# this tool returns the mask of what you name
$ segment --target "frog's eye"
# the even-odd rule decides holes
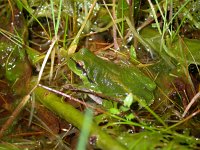
[[[82,69],[83,69],[84,63],[81,61],[77,61],[76,66],[77,68]]]

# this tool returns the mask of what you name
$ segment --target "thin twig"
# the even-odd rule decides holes
[[[83,23],[82,24],[82,25],[79,30],[74,39],[70,45],[68,49],[68,53],[69,55],[74,53],[76,51],[77,45],[78,42],[83,30],[84,29],[86,25],[88,20],[89,20],[89,16],[90,17],[95,6],[97,2],[97,0],[94,0],[88,13],[88,14],[85,19]]]
[[[117,28],[116,19],[115,21],[112,15],[109,10],[109,8],[108,8],[106,3],[105,0],[103,0],[103,3],[106,9],[112,20],[113,24],[114,27],[115,25],[117,32],[118,30],[118,33],[121,39],[123,39],[123,37],[120,31],[119,30],[118,26]]]
[[[187,121],[195,116],[200,113],[200,109],[198,110],[185,118],[184,118],[178,122],[179,123],[174,124],[166,129],[167,130],[169,130],[180,125],[181,124]]]
[[[3,125],[0,131],[0,138],[4,137],[3,136],[3,133],[8,129],[14,120],[18,115],[21,111],[22,109],[26,104],[30,97],[29,93],[28,95],[25,96],[17,107],[13,112],[8,119]]]
[[[187,106],[183,114],[182,113],[182,117],[186,117],[185,116],[188,112],[191,107],[194,103],[194,102],[198,100],[199,97],[200,99],[200,90],[192,99],[188,105]]]
[[[46,86],[41,84],[39,84],[37,85],[47,90],[60,95],[69,99],[70,100],[72,100],[81,104],[88,107],[94,109],[92,110],[96,110],[102,113],[104,113],[106,112],[101,109],[95,107],[91,105],[87,104],[84,102],[76,98],[64,93],[59,91]]]
[[[144,28],[150,24],[155,21],[155,18],[152,18],[152,16],[149,16],[146,21],[143,22],[137,29],[138,32],[142,30]],[[162,14],[158,13],[156,14],[157,18],[161,16],[161,15]]]
[[[39,84],[40,81],[44,70],[45,66],[50,55],[53,48],[59,37],[56,36],[58,35],[54,36],[54,39],[53,37],[52,42],[47,52],[43,61],[41,69],[38,76],[37,84]]]
[[[115,24],[113,27],[113,39],[114,45],[114,49],[117,50],[119,49],[119,46],[117,42],[117,30]],[[112,15],[113,19],[116,20],[116,10],[115,8],[116,4],[115,6],[116,0],[113,0],[113,4]]]

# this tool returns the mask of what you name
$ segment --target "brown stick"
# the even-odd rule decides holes
[[[14,111],[6,122],[5,122],[0,131],[0,138],[4,137],[3,136],[3,134],[8,128],[12,123],[14,120],[18,115],[21,111],[22,109],[26,104],[30,97],[29,93],[28,95],[24,96],[22,100],[15,110]]]
[[[200,99],[200,90],[192,99],[188,105],[187,106],[183,114],[182,115],[183,119],[184,118],[186,114],[187,114],[189,110],[196,100],[198,100],[199,97]]]

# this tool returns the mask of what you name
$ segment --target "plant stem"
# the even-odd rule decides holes
[[[76,109],[71,105],[61,100],[63,99],[59,97],[47,90],[42,88],[43,87],[37,87],[34,91],[36,96],[36,100],[40,102],[46,107],[67,121],[72,124],[76,127],[81,130],[84,120],[84,116],[81,112]],[[126,150],[127,148],[112,137],[106,133],[101,130],[93,121],[91,124],[90,132],[90,136],[95,137],[97,147],[98,147],[105,150],[115,149],[120,150]]]

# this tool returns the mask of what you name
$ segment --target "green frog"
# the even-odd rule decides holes
[[[130,93],[145,101],[147,105],[149,105],[153,103],[154,97],[153,92],[156,88],[156,84],[136,67],[134,66],[129,66],[119,65],[115,63],[108,61],[102,59],[98,57],[86,48],[83,48],[69,57],[67,61],[68,67],[77,75],[81,78],[83,82],[85,87],[94,91],[102,94],[106,96],[118,98],[122,99],[124,98]]]

